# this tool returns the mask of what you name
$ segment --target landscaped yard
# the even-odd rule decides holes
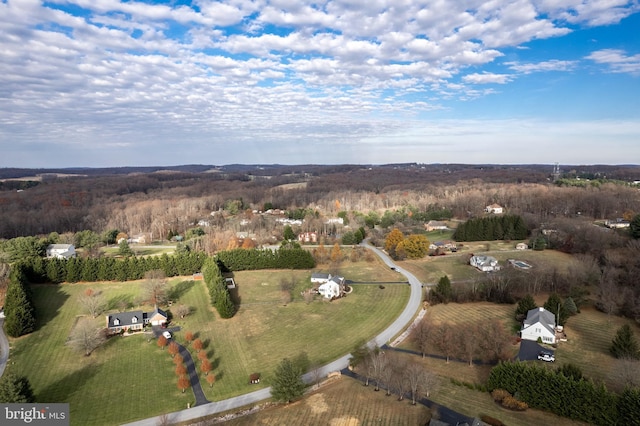
[[[174,325],[182,326],[182,331],[173,334],[175,339],[184,343],[184,331],[193,331],[204,343],[218,381],[211,387],[202,379],[202,383],[209,400],[219,400],[258,389],[247,383],[249,374],[255,372],[262,373],[264,379],[259,386],[268,386],[271,373],[282,358],[295,356],[304,350],[312,363],[325,363],[350,352],[354,343],[361,338],[369,339],[382,330],[396,318],[404,307],[409,295],[409,287],[405,285],[388,285],[383,289],[373,285],[354,286],[354,291],[346,298],[330,302],[317,299],[308,305],[299,293],[310,286],[309,279],[311,271],[258,271],[235,273],[235,279],[242,305],[235,317],[229,320],[221,320],[210,307],[204,282],[181,279],[172,279],[178,303],[190,306],[193,312],[184,319],[174,318]],[[119,283],[64,284],[57,286],[33,286],[33,292],[39,320],[38,331],[13,341],[8,370],[27,375],[39,402],[70,402],[72,425],[87,425],[117,424],[181,409],[193,402],[193,393],[189,390],[183,394],[177,389],[173,363],[167,350],[161,350],[149,336],[141,333],[130,336],[112,338],[88,358],[64,344],[78,317],[85,314],[76,298],[89,287],[104,292],[113,312],[128,304],[139,310],[140,282]],[[389,281],[398,275],[377,261],[369,263],[346,264],[341,273],[360,270],[360,279]],[[296,284],[292,301],[284,305],[281,298],[280,279],[294,277]],[[105,319],[101,314],[95,323],[104,327]],[[151,310],[150,305],[141,309]]]

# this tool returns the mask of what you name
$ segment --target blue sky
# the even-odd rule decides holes
[[[0,167],[52,167],[256,163],[315,164],[420,162],[425,163],[496,163],[627,164],[640,162],[640,7],[638,0],[226,0],[222,1],[0,0]]]

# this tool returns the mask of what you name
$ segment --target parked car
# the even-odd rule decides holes
[[[540,352],[538,355],[538,360],[541,360],[547,362],[553,362],[555,361],[555,357],[553,353],[547,352]]]
[[[161,334],[167,339],[171,339],[172,337],[171,333],[169,331],[165,331]]]

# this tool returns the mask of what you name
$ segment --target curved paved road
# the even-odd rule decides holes
[[[164,419],[160,416],[127,424],[126,426],[155,426],[168,419],[170,424],[184,422],[239,408],[265,400],[271,397],[271,388],[264,388],[257,391],[224,400],[201,405],[188,409],[168,414]],[[390,257],[380,250],[365,242],[363,246],[371,250],[382,259],[386,265],[395,269],[406,277],[411,287],[410,298],[405,308],[398,318],[386,329],[367,344],[372,347],[376,345],[381,346],[385,344],[412,322],[414,316],[421,306],[422,302],[422,284],[414,275],[403,269],[395,266]],[[330,372],[342,370],[348,366],[350,354],[348,354],[320,368],[320,373],[324,378]],[[308,383],[313,382],[313,373],[308,373],[303,376],[303,380]]]

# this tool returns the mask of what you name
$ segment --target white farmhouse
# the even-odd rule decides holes
[[[71,244],[50,244],[46,249],[46,257],[51,258],[68,259],[76,256],[75,247]]]
[[[498,271],[501,269],[497,259],[491,256],[472,256],[469,261],[470,265],[475,267],[481,271],[485,272],[489,272]]]
[[[523,323],[523,326],[520,333],[522,339],[527,340],[538,341],[539,338],[542,343],[552,344],[556,343],[556,336],[555,332],[556,326],[555,316],[552,312],[548,311],[542,307],[528,310],[527,316]]]
[[[497,214],[501,214],[504,212],[504,208],[498,204],[495,204],[495,203],[485,207],[485,212],[488,213]]]
[[[335,276],[333,277],[329,274],[313,273],[311,279],[312,283],[319,284],[317,291],[322,296],[327,299],[331,299],[341,297],[344,292],[344,278]]]

